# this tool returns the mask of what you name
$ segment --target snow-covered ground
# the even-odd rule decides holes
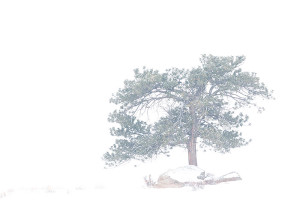
[[[143,186],[139,187],[121,187],[85,188],[80,189],[70,188],[58,188],[52,187],[50,190],[50,187],[41,189],[29,188],[18,189],[7,191],[4,197],[1,197],[5,200],[11,199],[15,200],[20,199],[29,199],[33,200],[48,199],[74,200],[81,199],[89,199],[89,200],[106,198],[111,199],[127,198],[134,199],[141,199],[166,198],[179,199],[189,197],[194,197],[191,199],[196,199],[205,197],[205,199],[216,199],[220,198],[241,199],[250,199],[256,196],[258,197],[262,195],[252,193],[248,194],[243,186],[246,184],[240,183],[223,184],[215,186],[208,186],[203,189],[196,190],[196,191],[191,188],[169,189],[157,189],[147,188]]]
[[[230,183],[224,183],[219,185],[207,186],[203,189],[195,190],[191,188],[163,189],[155,189],[142,187],[122,187],[84,188],[80,189],[70,188],[57,188],[53,187],[50,191],[47,189],[19,189],[8,191],[3,199],[4,200],[19,200],[23,199],[38,200],[50,200],[54,199],[65,200],[90,199],[88,200],[101,199],[125,199],[160,199],[164,198],[171,199],[185,199],[188,197],[192,199],[229,199],[233,200],[248,199],[269,199],[276,198],[280,199],[284,198],[289,199],[296,199],[291,194],[283,194],[276,190],[270,190],[262,188],[258,188],[246,182],[232,182]]]
[[[176,151],[173,153],[179,157],[175,158],[162,158],[133,166],[137,163],[130,163],[116,168],[108,169],[104,169],[99,171],[101,179],[97,180],[93,180],[89,183],[76,185],[68,184],[64,186],[53,185],[33,186],[28,185],[23,187],[8,188],[1,190],[2,195],[1,200],[19,200],[23,199],[38,200],[42,199],[47,200],[57,199],[61,200],[98,199],[139,199],[163,199],[161,198],[174,199],[226,199],[236,200],[245,199],[298,199],[295,195],[296,187],[291,176],[284,178],[277,170],[277,174],[271,169],[267,172],[262,166],[260,171],[254,166],[246,168],[247,163],[234,163],[229,159],[235,155],[201,154],[202,160],[206,162],[204,170],[213,173],[218,176],[233,171],[239,172],[243,180],[206,186],[196,190],[190,187],[171,189],[165,189],[147,188],[144,181],[144,176],[152,175],[153,180],[157,180],[158,176],[164,172],[173,173],[174,176],[174,171],[167,171],[178,167],[180,163],[186,158],[184,152]],[[179,176],[184,174],[193,175],[193,173],[187,173],[186,168],[181,168]],[[213,163],[209,162],[209,158],[219,160]],[[222,162],[224,166],[214,165]],[[232,162],[224,162],[226,160]],[[99,176],[95,173],[95,177]]]

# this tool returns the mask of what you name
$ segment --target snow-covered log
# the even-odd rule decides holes
[[[172,170],[170,170],[160,175],[156,183],[152,180],[151,181],[150,176],[148,181],[145,180],[148,186],[156,188],[178,188],[186,186],[198,187],[202,187],[206,185],[213,185],[225,182],[241,180],[241,179],[240,175],[236,172],[231,172],[222,176],[218,177],[214,176],[213,174],[207,173],[203,170],[195,166],[190,165],[188,166],[182,167]],[[148,183],[151,182],[151,184]]]

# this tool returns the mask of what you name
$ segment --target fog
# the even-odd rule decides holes
[[[246,136],[254,140],[248,146],[233,150],[231,154],[204,153],[199,150],[198,159],[199,167],[218,174],[236,170],[241,174],[243,181],[232,184],[230,191],[241,188],[242,193],[253,191],[266,197],[280,195],[294,198],[298,197],[296,187],[299,176],[298,168],[299,138],[298,122],[299,108],[299,60],[300,32],[297,23],[300,16],[295,1],[250,1],[246,3],[239,1],[72,1],[0,1],[0,192],[10,188],[55,187],[66,187],[107,188],[106,194],[110,193],[112,188],[122,191],[129,188],[143,187],[143,176],[154,173],[154,177],[168,169],[187,165],[187,153],[182,150],[177,150],[169,157],[159,157],[145,163],[133,162],[111,169],[104,169],[104,163],[101,157],[115,141],[109,134],[110,125],[107,121],[108,114],[114,110],[114,106],[109,103],[110,96],[123,86],[123,80],[133,78],[133,69],[145,66],[151,68],[162,70],[173,67],[190,68],[200,66],[200,54],[210,54],[223,56],[234,55],[245,55],[247,59],[242,68],[246,71],[255,72],[268,87],[274,90],[275,100],[259,102],[267,109],[261,114],[251,111],[251,126],[243,129]],[[148,194],[149,190],[140,190]]]

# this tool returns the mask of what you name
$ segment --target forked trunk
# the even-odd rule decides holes
[[[197,166],[197,158],[196,143],[196,138],[193,133],[190,137],[187,145],[188,149],[188,159],[189,165],[192,165]]]

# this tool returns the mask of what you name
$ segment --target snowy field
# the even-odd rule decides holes
[[[3,189],[1,193],[1,200],[19,200],[23,199],[38,200],[42,199],[45,200],[80,200],[87,199],[91,200],[102,199],[147,199],[188,199],[229,199],[234,200],[247,199],[296,199],[299,197],[295,191],[297,187],[293,176],[288,172],[281,175],[277,168],[266,170],[263,166],[255,167],[247,167],[251,161],[240,159],[245,162],[231,163],[235,160],[234,155],[200,154],[207,163],[202,165],[206,166],[207,171],[219,176],[228,172],[233,171],[239,172],[243,180],[239,181],[223,183],[216,185],[206,186],[201,189],[195,189],[191,187],[178,188],[174,189],[165,189],[147,188],[144,181],[144,176],[152,175],[153,180],[157,180],[158,176],[162,173],[171,169],[185,158],[183,151],[179,150],[174,153],[183,159],[159,158],[152,162],[140,163],[135,167],[132,163],[111,169],[101,170],[99,174],[101,178],[98,180],[93,180],[89,183],[76,185],[68,184],[64,186],[51,185],[27,186]],[[217,164],[223,163],[222,166]]]
[[[75,188],[61,188],[49,187],[41,189],[32,188],[7,190],[5,196],[1,197],[1,200],[10,200],[8,199],[17,200],[25,199],[36,200],[53,200],[57,199],[62,200],[81,200],[87,199],[91,200],[102,199],[130,199],[160,199],[164,198],[171,199],[186,199],[187,197],[193,199],[229,199],[234,200],[247,199],[272,199],[276,198],[281,199],[297,199],[297,197],[290,193],[281,192],[279,188],[270,188],[266,185],[259,188],[255,185],[250,184],[244,181],[240,182],[223,183],[219,185],[207,186],[202,189],[195,190],[191,188],[167,189],[150,189],[143,186],[137,187],[121,186],[123,187],[115,187]]]
[[[56,189],[54,188],[50,191],[46,190],[28,189],[21,189],[7,192],[6,197],[2,197],[1,199],[7,200],[11,199],[15,200],[19,199],[42,200],[40,199],[49,200],[53,200],[57,199],[62,200],[76,200],[87,199],[91,200],[102,199],[125,199],[158,199],[164,198],[173,199],[184,199],[188,197],[195,199],[201,198],[210,199],[217,199],[222,198],[229,199],[245,199],[258,198],[262,196],[258,194],[253,194],[243,195],[241,188],[238,184],[235,183],[230,185],[226,184],[217,186],[211,186],[201,190],[195,191],[189,188],[175,189],[156,189],[134,188],[102,188],[94,189],[96,188],[74,189]]]
[[[118,199],[122,198],[139,199],[159,199],[163,198],[174,199],[184,199],[188,197],[195,199],[201,198],[210,199],[252,199],[258,199],[265,198],[263,199],[282,197],[290,197],[287,199],[296,199],[290,195],[281,193],[275,190],[270,190],[270,188],[258,188],[254,185],[248,184],[244,181],[240,182],[224,183],[219,185],[209,186],[205,186],[205,188],[196,190],[192,188],[166,189],[151,189],[144,186],[134,187],[126,186],[120,186],[85,188],[86,187],[74,188],[56,188],[51,186],[43,188],[24,188],[8,190],[1,199],[5,200],[11,199],[16,200],[25,199],[38,200],[43,199],[48,200],[52,199],[67,200],[88,199],[92,200],[97,199]]]

